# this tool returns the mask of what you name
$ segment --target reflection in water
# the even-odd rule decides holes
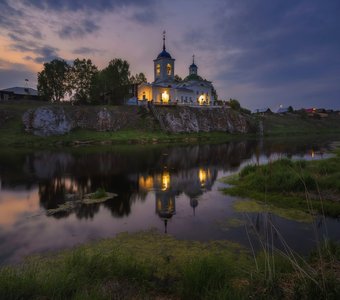
[[[211,225],[218,216],[225,218],[226,214],[234,213],[230,208],[231,200],[218,191],[216,180],[219,176],[227,175],[238,170],[243,163],[260,163],[286,155],[302,156],[308,153],[311,158],[318,158],[325,152],[323,148],[315,144],[310,145],[303,142],[297,144],[277,141],[273,143],[263,140],[232,142],[219,145],[193,145],[182,147],[152,146],[113,147],[106,151],[98,152],[87,149],[74,150],[74,153],[41,151],[37,152],[4,152],[0,157],[0,175],[1,179],[0,198],[0,240],[5,242],[0,243],[0,263],[2,251],[10,253],[10,245],[16,249],[34,249],[40,245],[49,245],[63,240],[71,227],[74,231],[74,236],[83,236],[78,240],[83,241],[100,236],[112,236],[121,231],[131,231],[144,229],[155,226],[166,232],[185,238],[201,239],[222,238],[239,239],[242,233],[231,231],[229,236]],[[73,211],[27,219],[28,216],[37,215],[40,210],[52,209],[68,200],[70,194],[77,194],[80,198],[85,194],[96,191],[99,187],[118,196],[102,204],[84,205],[77,206]],[[261,215],[252,220],[259,231],[263,230]],[[24,231],[27,243],[19,247],[16,243],[20,240]],[[73,245],[79,238],[72,236],[67,245]],[[49,228],[45,236],[39,233],[44,232],[45,228]],[[44,241],[36,241],[44,236]],[[53,238],[59,233],[59,238]]]

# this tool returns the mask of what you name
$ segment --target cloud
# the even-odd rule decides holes
[[[4,30],[8,30],[11,34],[16,35],[27,35],[32,37],[36,39],[42,39],[43,36],[40,30],[34,23],[30,17],[25,14],[22,10],[16,8],[9,4],[9,2],[5,0],[0,2],[0,32]]]
[[[78,23],[74,22],[74,23],[63,26],[61,30],[58,31],[58,33],[61,38],[74,39],[81,38],[88,34],[90,34],[94,32],[99,30],[99,26],[92,21],[90,20],[82,20],[82,21]]]
[[[65,11],[79,11],[83,10],[100,12],[107,11],[111,11],[120,8],[130,6],[149,6],[155,2],[155,0],[95,0],[97,1],[89,0],[35,0],[24,0],[23,2],[27,5],[33,7],[44,10]]]
[[[12,50],[25,53],[28,52],[35,54],[35,55],[34,59],[31,55],[27,55],[23,58],[28,61],[30,60],[40,64],[41,63],[47,62],[52,60],[56,58],[58,58],[58,53],[59,49],[48,45],[42,45],[38,43],[32,41],[26,40],[22,38],[12,34],[9,34],[9,37],[12,39],[13,43],[9,46],[11,50]]]
[[[271,91],[275,89],[278,98],[285,99],[285,102],[308,101],[312,94],[329,103],[340,100],[333,91],[338,90],[334,84],[330,85],[329,82],[334,83],[334,76],[339,78],[340,62],[338,54],[340,50],[340,40],[334,37],[340,36],[340,28],[337,13],[340,9],[340,3],[336,1],[329,1],[327,5],[315,0],[284,1],[279,3],[272,1],[248,0],[244,1],[226,1],[218,6],[215,12],[215,42],[210,45],[212,53],[216,49],[223,49],[226,54],[217,61],[215,67],[219,71],[214,79],[230,87],[243,85],[247,91],[238,90],[246,99],[247,105],[254,106],[254,97],[257,97],[256,101],[274,103],[275,97]],[[191,43],[201,44],[192,39]],[[327,77],[330,81],[319,80]],[[317,90],[313,87],[318,81]]]
[[[81,55],[98,54],[101,54],[105,52],[104,50],[92,48],[86,47],[80,47],[75,49],[71,52],[74,54]]]

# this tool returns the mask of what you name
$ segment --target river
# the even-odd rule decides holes
[[[327,157],[333,139],[298,139],[250,140],[233,141],[228,143],[179,146],[169,145],[151,145],[95,146],[38,150],[20,149],[1,149],[0,162],[0,265],[20,262],[25,256],[49,251],[53,251],[104,238],[110,238],[121,232],[133,232],[152,229],[183,239],[203,241],[218,240],[229,240],[247,247],[256,234],[249,238],[245,225],[253,224],[253,228],[259,233],[267,231],[266,221],[268,217],[267,213],[242,214],[234,211],[232,204],[237,199],[223,194],[220,189],[226,186],[219,179],[237,172],[245,165],[263,163],[283,157],[290,157],[294,159],[321,159]],[[312,223],[292,221],[270,213],[270,220],[281,233],[275,237],[278,248],[283,240],[294,250],[300,253],[306,253],[314,247],[316,239],[325,237],[340,240],[339,220],[319,217]],[[96,191],[99,187],[118,195],[104,203],[87,205],[79,205],[71,211],[50,215],[46,214],[48,209],[52,209],[65,202],[67,194],[84,194]]]

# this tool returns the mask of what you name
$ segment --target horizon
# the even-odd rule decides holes
[[[288,1],[278,4],[268,1],[247,1],[240,3],[229,0],[222,3],[217,0],[209,1],[173,1],[171,4],[165,1],[146,0],[140,1],[102,0],[95,3],[91,1],[75,1],[23,0],[0,2],[0,48],[3,55],[0,59],[0,89],[18,86],[25,87],[25,79],[29,79],[29,87],[36,88],[37,72],[41,71],[44,63],[56,58],[72,61],[77,58],[90,58],[99,69],[104,69],[112,58],[121,58],[129,61],[131,74],[144,73],[149,82],[153,82],[153,61],[162,49],[162,33],[165,28],[167,33],[166,48],[175,60],[175,73],[182,77],[186,76],[194,53],[199,75],[213,82],[220,99],[237,98],[243,107],[253,110],[266,107],[275,108],[281,106],[299,108],[317,107],[329,109],[340,109],[340,57],[340,40],[335,38],[340,32],[340,22],[337,18],[337,13],[340,9],[340,3],[335,0],[328,1],[326,5],[315,0],[309,1]]]

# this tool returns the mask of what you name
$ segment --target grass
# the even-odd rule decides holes
[[[98,188],[94,193],[90,195],[90,198],[93,199],[98,199],[107,197],[107,193],[106,193],[105,189],[101,188]]]
[[[171,237],[151,231],[134,234],[121,234],[114,238],[68,250],[43,257],[32,257],[21,265],[2,267],[0,271],[0,299],[16,299],[250,299],[291,299],[293,294],[298,299],[335,299],[340,296],[339,268],[340,248],[336,243],[322,249],[323,265],[321,266],[319,256],[312,254],[304,268],[307,275],[302,276],[286,256],[275,254],[275,275],[268,281],[266,275],[267,270],[265,253],[259,253],[256,258],[257,262],[256,267],[249,254],[238,245],[225,242],[216,242],[204,243],[176,240]],[[333,267],[326,269],[322,283],[315,270],[323,266],[329,266]],[[303,260],[299,260],[299,264],[303,265]]]
[[[334,114],[330,115],[326,118],[318,119],[294,113],[295,114],[288,114],[283,116],[272,114],[274,115],[266,115],[262,117],[264,130],[264,134],[267,136],[284,136],[299,135],[301,136],[307,134],[309,135],[314,134],[323,134],[340,133],[340,119],[339,115]]]
[[[254,199],[284,209],[297,209],[309,213],[315,212],[329,216],[336,217],[340,216],[340,203],[339,199],[340,193],[340,151],[337,150],[334,157],[322,160],[314,161],[294,161],[287,159],[282,159],[262,166],[252,165],[246,167],[237,175],[224,181],[232,185],[223,191],[230,195]]]

